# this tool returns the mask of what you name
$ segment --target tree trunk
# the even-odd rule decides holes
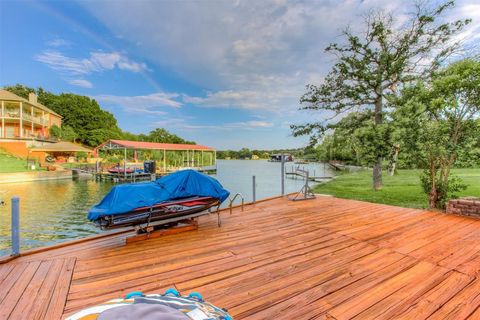
[[[435,165],[433,161],[431,161],[430,166],[430,172],[431,186],[429,194],[429,208],[432,209],[437,207],[438,197],[438,192],[436,184],[436,169]]]
[[[375,156],[375,161],[373,167],[373,186],[374,190],[380,190],[383,184],[382,181],[382,163],[383,159],[379,150]],[[383,117],[382,112],[383,106],[382,95],[378,95],[375,101],[375,126],[379,125],[383,123]]]
[[[395,144],[392,149],[391,157],[390,160],[388,168],[388,174],[389,176],[393,176],[395,172],[398,159],[399,149],[400,151],[400,146],[399,144]]]
[[[437,206],[438,198],[438,194],[436,188],[437,187],[432,187],[432,188],[429,194],[429,208],[432,209],[436,208]]]

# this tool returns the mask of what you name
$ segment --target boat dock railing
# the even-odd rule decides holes
[[[284,175],[294,178],[308,179],[309,181],[318,182],[323,182],[328,181],[334,178],[334,176],[318,176],[316,175],[316,171],[315,169],[311,170],[308,169],[308,167],[300,166],[299,165],[295,167],[291,166],[291,171],[287,170]],[[325,168],[324,171],[325,173]]]

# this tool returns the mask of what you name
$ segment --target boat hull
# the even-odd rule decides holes
[[[123,174],[125,173],[130,174],[134,172],[134,169],[130,168],[127,168],[125,169],[121,167],[112,167],[114,168],[110,168],[107,170],[109,173],[116,174]]]
[[[204,212],[204,214],[209,214],[207,210],[221,203],[218,199],[211,197],[190,197],[188,198],[178,199],[164,202],[150,207],[146,207],[138,208],[130,212],[122,214],[104,216],[96,220],[95,221],[96,225],[103,229],[112,229],[146,224],[151,225],[158,225],[163,223],[161,222],[169,223],[190,218],[195,214]],[[200,214],[194,216],[200,216]]]

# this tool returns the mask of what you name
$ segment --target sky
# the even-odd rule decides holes
[[[287,1],[280,0],[192,1],[117,0],[47,1],[0,0],[0,86],[19,84],[42,88],[55,93],[70,92],[94,98],[105,109],[114,114],[123,130],[135,133],[146,133],[158,127],[164,128],[188,140],[220,149],[271,149],[304,147],[309,139],[291,136],[290,125],[323,120],[326,116],[318,112],[298,111],[300,98],[307,84],[320,84],[335,59],[323,51],[329,43],[342,41],[341,32],[348,25],[353,31],[361,30],[363,15],[373,9],[391,10],[399,20],[412,10],[412,1],[359,0]],[[462,0],[448,14],[447,19],[472,18],[474,22],[459,37],[470,42],[480,42],[480,1]]]

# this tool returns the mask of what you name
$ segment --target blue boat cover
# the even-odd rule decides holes
[[[160,203],[177,199],[195,196],[210,197],[216,198],[222,202],[230,195],[229,191],[225,190],[219,182],[213,178],[193,170],[181,170],[158,179],[153,182],[124,184],[113,187],[107,195],[103,198],[101,202],[91,208],[88,214],[88,219],[93,221],[107,215],[114,215],[127,213],[137,208],[155,205]]]

